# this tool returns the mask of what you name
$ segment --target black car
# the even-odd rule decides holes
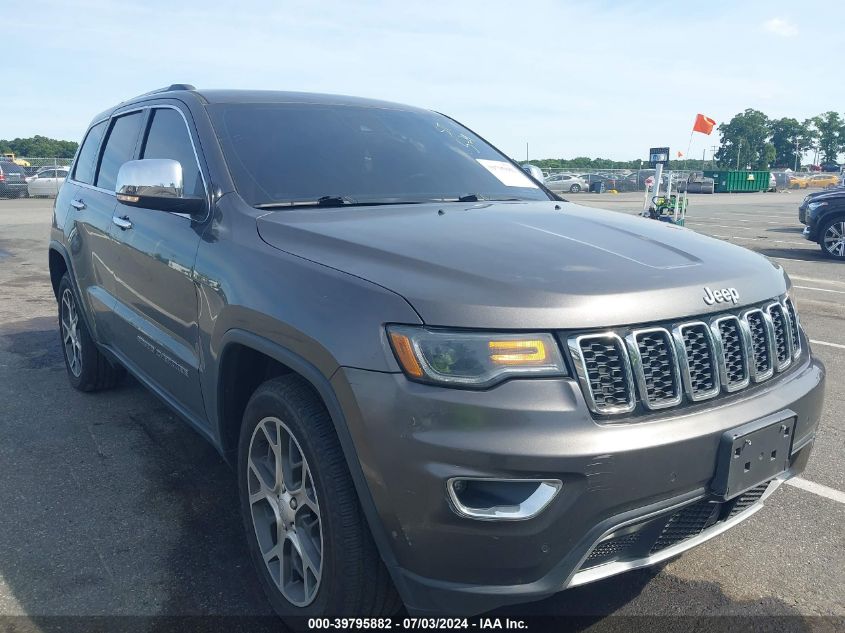
[[[798,212],[798,218],[801,223],[807,225],[806,215],[807,216],[808,205],[815,199],[829,194],[833,192],[841,192],[845,191],[845,186],[841,185],[813,192],[806,196],[799,207]]]
[[[0,161],[0,197],[15,198],[27,195],[27,187],[26,176],[24,168],[9,161]]]
[[[806,202],[806,226],[803,233],[805,238],[819,244],[825,256],[845,262],[845,189],[838,189],[833,191],[827,191]]]

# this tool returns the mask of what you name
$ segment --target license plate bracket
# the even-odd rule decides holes
[[[721,437],[715,477],[711,485],[712,492],[725,500],[729,499],[759,484],[775,477],[788,469],[796,419],[795,415],[790,412],[753,421],[725,432]]]

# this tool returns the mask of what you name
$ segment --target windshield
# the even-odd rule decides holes
[[[369,106],[302,103],[262,104],[213,104],[209,110],[238,193],[252,206],[336,198],[354,203],[473,199],[544,200],[550,199],[525,173],[483,140],[445,116],[425,111],[412,111]]]

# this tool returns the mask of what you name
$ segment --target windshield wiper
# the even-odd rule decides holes
[[[457,202],[461,203],[472,202],[482,202],[505,201],[521,201],[524,199],[518,198],[495,198],[487,197],[482,194],[475,193],[471,193],[452,199],[443,199],[444,202]]]
[[[353,206],[371,206],[402,205],[419,204],[425,201],[417,200],[382,200],[360,201],[344,196],[323,196],[316,199],[283,201],[264,203],[253,205],[258,209],[272,209],[305,206],[310,207],[330,207]]]

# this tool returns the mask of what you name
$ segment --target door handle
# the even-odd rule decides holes
[[[124,231],[132,228],[133,225],[128,216],[119,217],[117,216],[113,216],[112,220],[114,224]]]
[[[78,210],[82,210],[86,208],[86,204],[81,200],[83,199],[73,199],[70,203],[72,207],[73,207]]]

